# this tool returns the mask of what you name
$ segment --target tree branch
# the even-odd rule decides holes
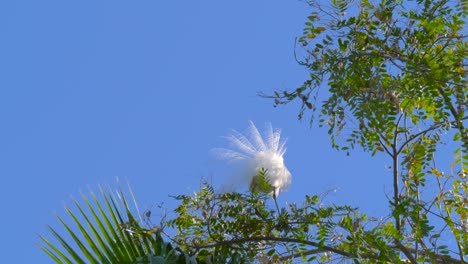
[[[396,247],[401,250],[410,261],[411,263],[415,264],[419,263],[417,261],[410,251],[405,247],[397,240],[396,241]]]
[[[240,244],[248,242],[254,242],[271,241],[278,242],[295,243],[308,245],[318,248],[303,252],[307,255],[315,254],[320,252],[329,251],[348,258],[358,258],[382,260],[380,256],[376,254],[362,254],[356,255],[350,252],[342,250],[332,246],[322,245],[319,243],[311,241],[285,237],[257,236],[257,237],[233,239],[224,241],[219,241],[205,245],[198,245],[196,246],[187,244],[186,246],[197,249],[210,248],[220,246],[227,246],[236,244]],[[435,257],[436,263],[457,264],[466,264],[466,262],[447,256],[437,254],[423,250],[418,250],[406,247],[397,241],[397,245],[390,245],[389,248],[397,249],[404,253],[412,263],[418,263],[416,259],[411,254],[418,254]],[[300,253],[283,257],[282,259],[294,257],[299,257]]]
[[[298,243],[316,247],[321,250],[328,251],[347,257],[352,258],[364,258],[379,259],[379,255],[369,254],[364,254],[358,256],[354,254],[334,247],[323,245],[319,243],[311,241],[292,238],[283,237],[283,238],[278,237],[264,236],[256,236],[258,237],[244,238],[234,239],[223,241],[218,241],[214,243],[203,245],[198,246],[188,245],[186,246],[192,247],[198,249],[208,248],[220,246],[226,246],[248,242],[274,241],[277,242]]]
[[[313,249],[311,250],[307,250],[303,252],[291,254],[291,255],[284,256],[279,258],[278,260],[283,262],[284,261],[290,260],[293,259],[300,257],[304,255],[307,256],[319,253],[325,252],[327,250],[323,249]]]
[[[407,145],[415,139],[420,136],[438,128],[446,124],[447,124],[447,122],[440,122],[434,124],[428,128],[422,131],[410,136],[410,138],[404,142],[402,144],[398,150],[397,154],[400,154],[401,152],[406,146]],[[450,121],[449,123],[458,127],[458,121]],[[468,120],[468,116],[463,118],[462,117],[461,121],[466,120]]]

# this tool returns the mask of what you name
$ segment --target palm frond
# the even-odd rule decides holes
[[[38,246],[56,263],[166,263],[196,263],[195,259],[177,249],[173,248],[171,244],[164,241],[160,233],[151,228],[147,229],[141,226],[140,213],[134,214],[130,207],[130,203],[138,210],[136,200],[129,185],[130,200],[128,200],[120,187],[116,196],[109,188],[105,189],[99,186],[100,195],[99,199],[91,190],[88,196],[82,193],[83,206],[77,200],[73,200],[76,211],[65,206],[66,213],[72,219],[68,222],[57,215],[58,220],[66,231],[65,235],[59,234],[58,230],[47,225],[48,231],[56,241],[47,238],[42,235],[38,235],[42,242]]]

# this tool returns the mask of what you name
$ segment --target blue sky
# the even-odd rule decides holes
[[[292,187],[278,199],[280,204],[300,202],[306,194],[318,194],[337,187],[337,192],[330,196],[331,201],[359,206],[367,213],[378,216],[387,210],[384,193],[391,191],[390,173],[384,167],[389,161],[357,151],[348,157],[343,153],[332,150],[326,130],[297,121],[298,103],[273,109],[273,101],[257,97],[257,93],[296,87],[306,78],[307,72],[296,63],[293,55],[294,38],[300,35],[310,9],[302,1],[245,1],[143,1],[3,1],[0,5],[0,32],[2,36],[0,55],[0,122],[0,159],[2,215],[0,222],[4,232],[0,241],[5,263],[52,263],[35,245],[39,240],[36,233],[46,234],[45,225],[60,226],[53,213],[66,216],[63,205],[71,205],[70,197],[101,184],[115,185],[115,177],[130,181],[141,209],[154,209],[154,205],[164,202],[166,207],[174,209],[175,203],[168,195],[187,194],[198,188],[203,177],[219,185],[229,169],[213,158],[208,150],[215,147],[227,147],[223,137],[231,128],[241,131],[245,130],[251,118],[261,130],[265,122],[271,121],[274,127],[281,128],[289,143],[285,160],[293,176]]]

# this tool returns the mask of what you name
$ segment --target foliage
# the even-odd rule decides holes
[[[326,206],[320,203],[320,196],[307,196],[303,205],[291,204],[279,211],[272,210],[268,203],[271,202],[270,197],[260,193],[230,193],[216,194],[209,185],[205,185],[201,190],[193,196],[182,195],[177,197],[181,202],[176,211],[179,215],[168,222],[169,226],[176,228],[178,232],[173,241],[186,251],[197,255],[201,259],[218,263],[215,258],[229,256],[225,261],[233,263],[250,263],[256,260],[265,263],[278,261],[289,262],[299,257],[308,262],[318,258],[317,254],[322,252],[321,260],[327,260],[330,253],[335,253],[351,258],[361,257],[376,260],[382,259],[391,260],[395,250],[382,247],[378,240],[385,239],[386,235],[379,229],[364,231],[361,221],[366,221],[366,216],[358,213],[355,208],[334,205]]]
[[[177,215],[167,222],[168,227],[176,228],[177,233],[171,240],[190,255],[196,255],[198,260],[210,263],[292,263],[297,259],[306,262],[316,261],[322,263],[336,261],[340,259],[353,260],[358,263],[407,263],[401,258],[401,254],[418,255],[417,261],[431,261],[435,263],[463,263],[455,258],[442,246],[436,251],[429,248],[414,249],[408,241],[403,241],[402,235],[388,218],[369,218],[350,206],[325,205],[323,201],[326,195],[318,196],[306,196],[304,204],[290,204],[278,211],[272,210],[270,197],[261,193],[215,193],[212,187],[205,184],[201,190],[192,196],[182,195],[175,197],[181,202],[175,211]],[[432,235],[431,239],[437,239],[437,235]]]
[[[468,252],[468,199],[468,131],[466,127],[468,99],[467,57],[468,53],[467,31],[465,27],[468,10],[468,1],[426,0],[409,1],[385,0],[374,2],[364,0],[360,1],[332,0],[328,6],[321,1],[306,1],[313,9],[305,25],[303,36],[297,40],[305,54],[299,61],[310,73],[310,77],[299,87],[292,91],[278,91],[272,96],[276,105],[287,104],[296,100],[301,101],[300,120],[308,110],[312,110],[311,123],[318,117],[320,126],[326,126],[334,148],[349,152],[358,145],[373,155],[383,152],[391,161],[393,196],[390,202],[393,220],[394,238],[396,245],[405,245],[404,256],[414,263],[418,261],[435,261],[434,256],[440,254],[464,261]],[[454,157],[451,162],[443,155],[437,155],[441,145],[445,148],[454,148]],[[447,246],[448,239],[453,239],[455,243]],[[442,166],[436,164],[441,159]]]
[[[140,217],[133,214],[122,190],[118,192],[120,199],[116,199],[110,190],[105,191],[100,187],[101,200],[91,191],[89,197],[93,200],[94,205],[87,196],[83,195],[84,207],[75,200],[74,203],[79,213],[75,213],[70,208],[64,207],[73,221],[74,227],[57,215],[58,219],[68,233],[69,237],[62,235],[52,227],[48,226],[48,230],[58,242],[58,245],[41,234],[42,243],[38,246],[57,263],[151,263],[155,264],[166,263],[197,263],[195,257],[185,254],[171,244],[164,241],[158,229],[148,229],[141,221],[137,221]],[[79,232],[73,230],[78,228]],[[73,240],[74,244],[69,241]]]

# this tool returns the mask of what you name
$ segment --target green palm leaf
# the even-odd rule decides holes
[[[107,187],[106,191],[100,186],[100,200],[91,190],[89,195],[81,194],[85,205],[83,206],[76,200],[72,200],[77,210],[64,207],[71,220],[67,222],[57,215],[57,218],[66,231],[66,237],[50,226],[47,226],[49,232],[56,241],[52,241],[42,235],[38,235],[42,241],[38,246],[57,263],[196,263],[195,259],[186,254],[174,249],[170,243],[165,243],[160,233],[152,229],[146,229],[140,226],[138,214],[134,214],[130,208],[129,201],[120,188],[117,199]],[[138,213],[135,198],[129,186],[131,200]]]

